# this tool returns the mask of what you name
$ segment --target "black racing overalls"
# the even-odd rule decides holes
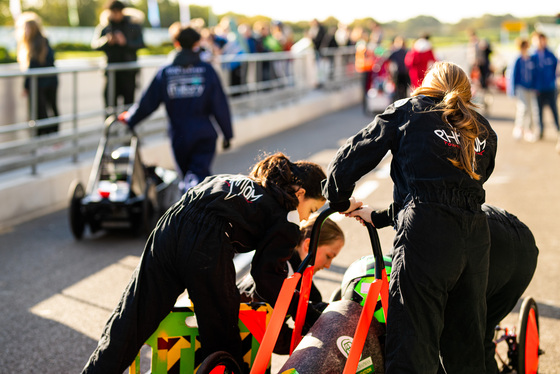
[[[476,172],[482,177],[475,181],[465,172],[452,165],[449,159],[456,159],[460,151],[459,136],[448,123],[443,122],[440,112],[433,110],[436,100],[423,96],[397,101],[364,129],[346,142],[329,166],[324,192],[332,208],[343,212],[349,207],[349,199],[358,180],[378,165],[389,150],[392,154],[391,175],[394,185],[394,201],[402,208],[396,216],[396,231],[387,323],[386,358],[386,373],[437,373],[440,352],[452,361],[447,369],[452,373],[484,373],[484,355],[483,340],[485,332],[486,305],[485,300],[490,239],[486,217],[479,206],[485,201],[482,185],[493,171],[497,140],[494,132],[482,115],[477,118],[485,129],[484,135],[476,140]]]
[[[240,296],[236,284],[236,274],[233,262],[234,253],[255,250],[251,271],[260,298],[273,306],[287,273],[286,263],[299,240],[299,227],[287,210],[270,192],[246,176],[218,175],[204,179],[202,183],[188,191],[179,202],[169,209],[159,221],[147,242],[139,266],[135,271],[118,305],[107,323],[97,348],[93,353],[83,373],[121,374],[133,361],[142,345],[171,310],[179,295],[186,289],[193,304],[198,324],[203,357],[217,351],[228,351],[242,364],[241,343],[238,326]]]
[[[502,209],[490,205],[484,204],[481,209],[486,213],[490,230],[491,241],[490,262],[487,291],[487,323],[485,340],[486,360],[486,374],[497,374],[498,370],[495,358],[495,345],[493,341],[496,326],[511,312],[530,283],[537,266],[538,251],[532,231],[515,216]]]

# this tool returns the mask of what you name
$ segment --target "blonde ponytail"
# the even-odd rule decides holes
[[[457,159],[449,159],[452,164],[458,168],[465,171],[472,179],[480,180],[480,175],[476,173],[477,164],[475,150],[475,143],[477,138],[485,134],[485,127],[479,123],[475,109],[477,107],[472,101],[471,87],[467,74],[458,66],[449,62],[436,62],[427,74],[422,85],[413,92],[412,96],[424,95],[436,98],[441,100],[434,109],[442,111],[442,119],[459,134],[460,152]]]

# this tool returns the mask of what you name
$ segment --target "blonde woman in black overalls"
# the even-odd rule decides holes
[[[392,154],[391,174],[394,184],[394,201],[399,208],[396,214],[393,268],[391,275],[386,344],[386,373],[437,373],[440,353],[444,358],[444,365],[449,373],[481,374],[485,371],[483,343],[486,317],[485,291],[487,282],[490,240],[487,219],[481,208],[485,200],[483,185],[493,171],[498,138],[486,119],[474,110],[468,76],[459,66],[448,62],[437,62],[427,74],[421,86],[412,93],[412,97],[395,102],[342,147],[329,166],[324,193],[333,209],[359,217],[361,204],[351,197],[356,181],[377,166],[389,150]]]

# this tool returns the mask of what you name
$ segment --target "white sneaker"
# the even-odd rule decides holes
[[[188,171],[183,181],[184,181],[184,190],[186,191],[191,188],[195,186],[200,182],[198,177],[193,173],[189,171]]]
[[[513,137],[515,140],[519,140],[521,139],[523,135],[523,131],[522,128],[518,127],[514,127],[513,132]]]
[[[528,142],[533,143],[537,141],[537,138],[533,132],[527,131],[524,135],[524,140]]]

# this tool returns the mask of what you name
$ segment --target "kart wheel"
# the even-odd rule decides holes
[[[74,181],[71,186],[69,190],[70,197],[69,216],[69,222],[72,234],[78,240],[82,239],[85,228],[86,222],[81,209],[81,200],[85,195],[85,191],[83,186],[79,181]]]
[[[537,305],[534,299],[529,297],[523,301],[520,312],[518,343],[518,374],[536,374],[538,369],[539,355],[539,336],[538,313]]]
[[[196,374],[237,374],[242,372],[232,355],[227,352],[223,351],[219,351],[212,354],[205,359],[199,367]]]

